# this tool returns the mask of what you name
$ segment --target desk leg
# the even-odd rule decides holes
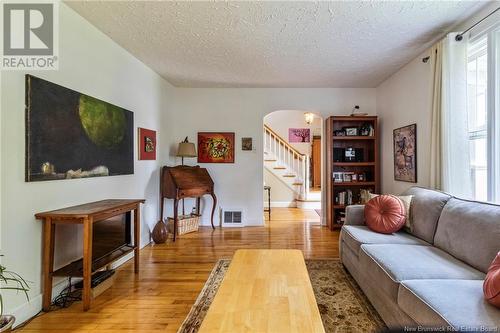
[[[174,199],[174,211],[173,213],[174,217],[173,240],[175,243],[177,230],[178,220],[178,205],[179,201],[178,199]]]
[[[213,205],[211,215],[211,224],[213,229],[215,229],[214,222],[214,215],[216,207],[217,201],[217,197],[216,199],[215,193],[212,192],[211,194],[213,201]]]
[[[271,219],[271,192],[270,194],[271,190],[272,189],[268,188],[268,215],[270,221]]]
[[[200,213],[200,203],[201,199],[202,198],[198,197],[196,199],[196,214],[199,215]]]
[[[53,262],[54,264],[54,246],[55,224],[53,224],[51,218],[46,218],[44,221],[44,235],[43,258],[43,277],[44,281],[43,304],[43,311],[50,311],[51,304],[52,288]]]
[[[92,218],[85,218],[84,221],[83,244],[83,290],[82,294],[83,304],[83,310],[86,311],[90,309],[91,301],[91,288],[92,266],[92,236],[93,222]]]
[[[140,245],[140,204],[136,204],[138,205],[134,211],[134,271],[136,274],[139,273]]]

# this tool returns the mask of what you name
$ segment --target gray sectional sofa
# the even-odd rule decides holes
[[[500,332],[500,310],[484,301],[482,287],[484,278],[489,266],[500,249],[500,206],[462,200],[441,192],[417,187],[412,187],[404,195],[413,195],[410,213],[412,217],[412,231],[387,235],[373,232],[364,225],[364,206],[360,205],[348,206],[346,210],[346,221],[341,231],[340,250],[342,262],[360,286],[389,328],[419,327],[435,327],[443,330],[484,331]]]

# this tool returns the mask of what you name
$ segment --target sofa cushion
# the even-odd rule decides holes
[[[500,251],[498,253],[488,270],[486,277],[484,281],[483,286],[484,298],[491,304],[499,308],[500,308]]]
[[[451,326],[457,329],[463,329],[469,331],[484,331],[485,327],[491,329],[500,327],[500,310],[487,303],[483,297],[481,280],[447,280],[437,279],[435,280],[415,280],[403,281],[400,286],[398,296],[398,303],[401,309],[420,325],[433,327],[440,326]]]
[[[365,215],[366,225],[373,231],[385,234],[391,234],[397,232],[405,225],[406,219],[406,210],[402,200],[395,196],[389,195],[380,195],[373,198],[365,204]]]
[[[429,245],[429,244],[405,232],[399,232],[391,234],[382,234],[372,231],[367,226],[342,226],[341,238],[346,244],[357,256],[359,253],[360,248],[362,244],[398,244],[421,245]]]
[[[422,239],[429,243],[433,243],[436,227],[443,208],[451,197],[450,195],[438,191],[417,187],[412,187],[403,193],[403,195],[413,195],[410,212],[412,224],[411,225],[411,233],[417,237]]]
[[[491,263],[500,249],[500,206],[489,204],[462,200],[453,198],[449,200],[444,208],[439,222],[434,240],[434,245],[442,249],[457,258],[486,273]]]
[[[359,253],[359,259],[361,267],[370,273],[377,282],[381,289],[396,301],[400,282],[405,280],[422,279],[453,279],[484,280],[485,274],[454,258],[445,252],[433,246],[389,244],[363,244]]]

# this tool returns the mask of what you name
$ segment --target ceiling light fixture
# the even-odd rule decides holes
[[[308,112],[304,114],[305,120],[305,121],[307,124],[311,124],[313,122],[314,118],[314,114],[310,112]]]

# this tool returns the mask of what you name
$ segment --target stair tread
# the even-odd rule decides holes
[[[286,167],[273,167],[273,169],[277,169],[282,170],[286,169]]]
[[[306,202],[321,202],[321,200],[319,199],[295,199],[295,201]]]
[[[284,177],[291,177],[289,178],[293,177],[296,177],[296,175],[292,175],[288,174],[286,175],[281,175]]]
[[[300,185],[300,186],[304,184],[301,182],[295,182],[297,183],[294,183],[291,185],[298,186]]]
[[[278,160],[274,159],[264,159],[265,162],[275,162]]]

